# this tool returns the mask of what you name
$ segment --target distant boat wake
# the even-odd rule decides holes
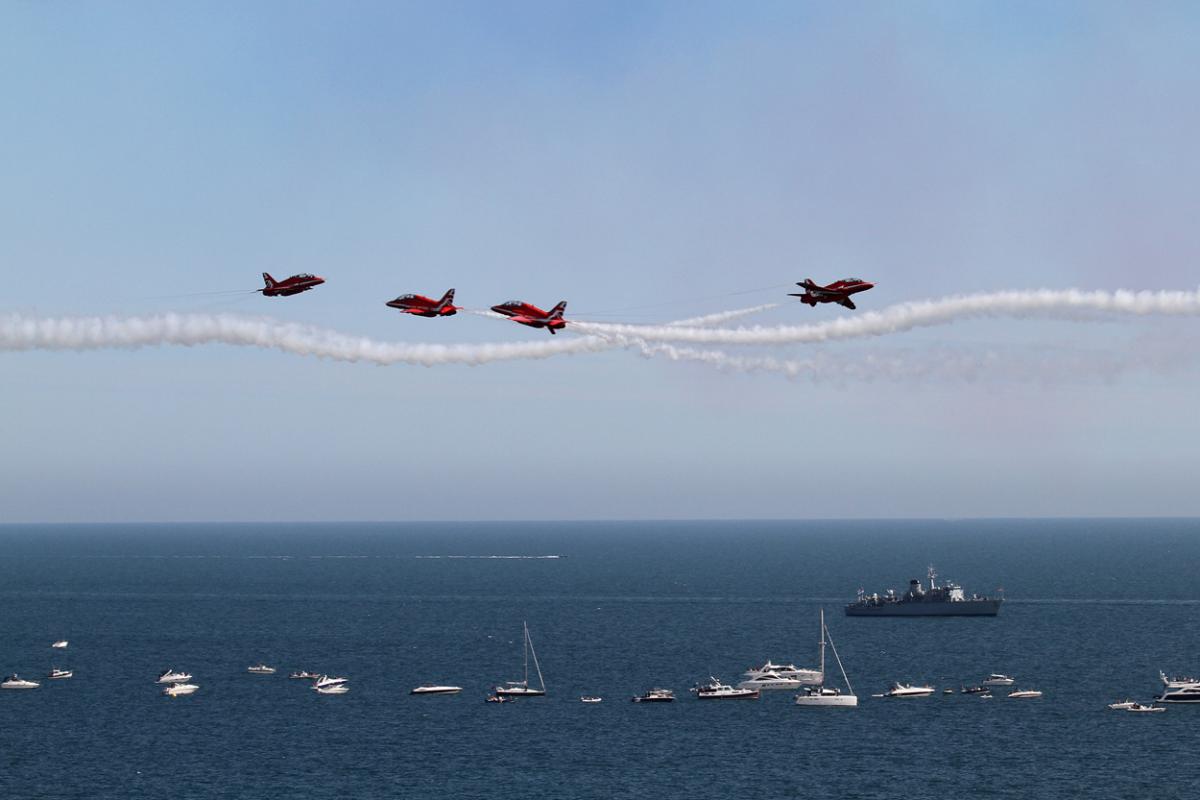
[[[726,323],[776,307],[775,303],[731,310],[656,326],[570,321],[567,330],[583,335],[539,341],[454,344],[386,342],[308,325],[243,315],[170,313],[144,316],[41,317],[17,314],[0,315],[0,351],[83,351],[161,346],[199,346],[215,344],[271,349],[296,355],[379,365],[476,365],[626,349],[647,357],[696,362],[734,371],[770,371],[792,376],[827,374],[838,370],[836,359],[785,359],[763,355],[739,356],[719,350],[697,349],[693,345],[753,346],[768,348],[883,337],[918,329],[982,318],[1088,320],[1122,317],[1200,316],[1200,291],[1126,291],[1034,290],[981,293],[897,304],[877,311],[863,311],[826,321],[797,325],[720,327]]]

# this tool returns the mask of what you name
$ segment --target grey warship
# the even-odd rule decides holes
[[[928,570],[928,589],[917,579],[911,580],[908,591],[900,596],[892,589],[882,595],[876,594],[868,595],[860,588],[856,601],[845,606],[846,616],[997,616],[1003,601],[1002,597],[967,596],[961,587],[949,581],[941,586],[937,585],[935,570],[931,565]]]

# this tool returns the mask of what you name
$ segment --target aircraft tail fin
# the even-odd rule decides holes
[[[454,299],[455,292],[455,288],[450,288],[445,294],[439,302],[438,308],[442,309],[452,304]]]
[[[276,283],[275,279],[267,272],[263,272],[262,275],[266,288],[270,289],[275,287]]]
[[[548,316],[549,320],[561,320],[567,306],[567,301],[564,300],[557,304],[550,312]]]

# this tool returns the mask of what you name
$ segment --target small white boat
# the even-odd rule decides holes
[[[162,695],[173,697],[190,695],[194,693],[198,690],[199,686],[195,684],[187,683],[176,683],[169,686],[162,691]]]
[[[316,680],[321,677],[319,674],[306,671],[294,671],[289,675],[289,679]]]
[[[9,689],[13,690],[30,689],[35,689],[39,687],[41,683],[20,678],[17,674],[8,676],[3,682],[0,682],[0,689]]]
[[[1107,706],[1108,709],[1115,710],[1127,710],[1138,703],[1129,699],[1126,700],[1109,704]]]
[[[1011,699],[1033,699],[1040,698],[1044,695],[1041,691],[1035,690],[1019,690],[1008,693],[1007,697]]]
[[[825,624],[823,610],[821,608],[820,617],[821,634],[820,647],[820,672],[822,676],[821,686],[808,686],[804,693],[795,696],[795,705],[807,707],[857,707],[857,697],[854,693],[835,646]],[[844,694],[837,688],[824,686],[825,662],[825,651],[826,641],[832,650],[848,691]]]
[[[673,702],[675,698],[672,690],[663,688],[654,688],[641,695],[632,697],[632,701],[640,703],[651,702],[663,703],[664,702]]]
[[[175,672],[169,668],[158,676],[157,683],[163,684],[176,683],[184,683],[190,680],[194,676],[185,672]]]
[[[693,687],[691,691],[697,695],[697,699],[758,699],[760,695],[760,690],[755,688],[738,688],[722,683],[715,676],[710,676],[711,683]]]
[[[46,679],[53,680],[69,679],[73,676],[73,670],[54,668],[52,668]]]
[[[276,673],[277,669],[261,663],[260,664],[254,665],[247,668],[248,673],[261,675],[271,675]]]
[[[455,694],[461,692],[462,688],[458,686],[438,685],[422,685],[411,690],[410,695],[434,695]]]
[[[1015,679],[1007,675],[996,673],[992,673],[989,677],[982,682],[982,686],[1010,686],[1015,683]]]
[[[932,695],[936,689],[929,686],[916,686],[894,682],[887,692],[872,696],[879,698],[899,698],[926,697]]]
[[[349,692],[350,688],[347,683],[338,683],[338,684],[323,686],[312,686],[313,690],[322,695],[340,695]]]
[[[314,681],[314,688],[323,688],[336,685],[344,684],[348,682],[348,678],[342,677],[332,677],[322,674]]]
[[[59,640],[52,643],[50,647],[57,649],[64,649],[68,647],[69,643],[67,640]]]
[[[1129,707],[1125,709],[1127,712],[1138,713],[1158,713],[1165,712],[1167,709],[1163,707],[1149,706],[1138,703],[1134,703]]]
[[[598,696],[581,696],[580,699],[581,703],[593,704],[602,702],[602,698]]]

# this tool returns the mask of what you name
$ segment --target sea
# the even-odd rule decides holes
[[[43,681],[36,691],[0,691],[0,798],[170,798],[174,800],[245,798],[1196,798],[1200,792],[1200,707],[1174,706],[1159,715],[1109,711],[1105,704],[1126,698],[1148,701],[1160,690],[1159,672],[1200,674],[1200,521],[1189,519],[66,525],[0,525],[0,670]],[[713,676],[734,684],[748,667],[770,660],[817,666],[821,608],[860,705],[854,709],[797,707],[790,691],[767,693],[758,701],[698,702],[688,688]],[[1003,593],[1006,602],[996,618],[847,618],[843,609],[858,591],[903,590],[931,566],[972,593]],[[505,704],[484,702],[491,686],[523,677],[523,628],[527,622],[548,694]],[[957,693],[995,671],[1045,693],[1037,700],[982,699]],[[297,669],[348,677],[350,693],[323,697],[287,674]],[[190,697],[165,698],[155,680],[167,667],[191,672],[200,689]],[[930,683],[939,693],[924,699],[875,699],[893,681]],[[672,704],[631,704],[631,698],[653,687],[672,688],[678,699]],[[462,686],[457,696],[410,696],[424,682]],[[70,680],[43,680],[51,665],[75,670]],[[279,668],[271,677],[246,672],[259,661]]]

